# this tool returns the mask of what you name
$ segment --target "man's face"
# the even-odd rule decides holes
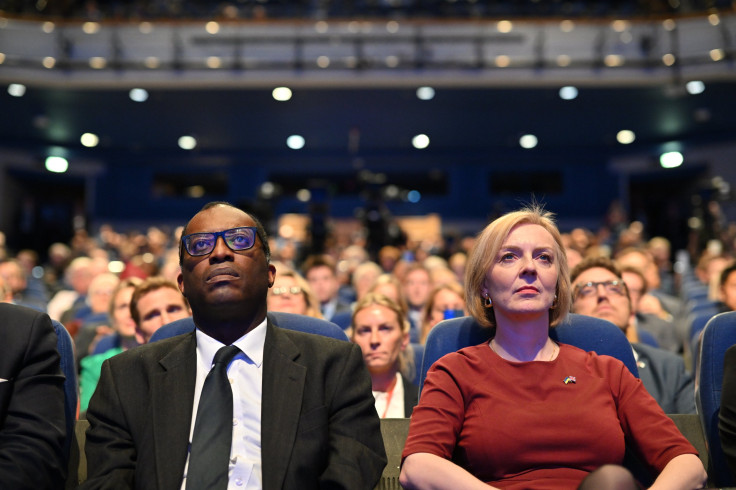
[[[220,236],[218,237],[212,252],[202,256],[192,256],[183,250],[181,273],[178,278],[179,288],[189,301],[195,316],[200,312],[216,316],[220,313],[224,313],[223,306],[243,310],[245,315],[261,316],[253,310],[262,310],[265,316],[267,289],[273,285],[276,270],[267,261],[260,238],[256,237],[254,245],[250,249],[237,251],[231,250]],[[202,211],[193,217],[185,231],[186,234],[216,232],[237,228],[256,225],[251,217],[239,209],[223,205],[219,205]]]
[[[641,276],[633,272],[622,272],[622,278],[628,289],[631,300],[632,309],[635,314],[637,312],[644,288],[644,282]]]
[[[731,311],[736,311],[736,271],[730,273],[727,278],[721,289],[722,296],[722,300],[727,306]]]
[[[610,321],[623,330],[627,328],[631,312],[630,302],[623,289],[621,294],[616,294],[603,285],[596,285],[593,293],[586,296],[579,294],[579,286],[591,282],[604,282],[622,280],[606,268],[595,267],[586,270],[578,276],[573,285],[573,312],[604,319]]]
[[[417,269],[409,272],[406,276],[403,284],[405,297],[408,303],[414,307],[419,307],[425,304],[431,291],[431,283],[429,275],[427,271],[421,269]]]
[[[339,286],[338,281],[336,277],[328,266],[318,266],[310,269],[306,275],[306,279],[308,282],[313,293],[321,303],[326,303],[336,296]]]
[[[162,287],[151,291],[140,297],[137,303],[137,308],[139,316],[139,323],[136,327],[136,336],[139,343],[147,343],[151,337],[160,327],[176,320],[188,317],[191,315],[182,295],[172,287]]]

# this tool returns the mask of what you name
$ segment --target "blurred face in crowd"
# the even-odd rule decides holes
[[[288,276],[279,276],[277,273],[273,286],[270,290],[267,299],[267,307],[269,311],[273,311],[299,314],[306,315],[308,306],[304,292],[299,286],[295,278]]]
[[[430,315],[430,322],[433,327],[435,325],[444,319],[445,310],[462,310],[464,315],[468,313],[465,310],[465,303],[462,297],[453,291],[446,289],[440,289],[435,295]]]
[[[191,312],[187,306],[181,293],[174,288],[166,287],[162,287],[149,292],[141,297],[137,303],[137,307],[139,314],[140,322],[136,329],[136,336],[139,343],[147,343],[155,332],[162,326],[174,321],[191,316]]]
[[[398,362],[400,354],[408,346],[410,336],[402,331],[401,322],[394,311],[384,305],[372,304],[355,313],[353,329],[353,341],[360,346],[367,367],[371,374],[382,374],[393,371],[395,373],[398,369]]]
[[[721,288],[722,300],[727,306],[731,311],[736,311],[736,271],[730,273]]]
[[[136,288],[133,286],[121,288],[113,299],[113,323],[118,332],[124,337],[131,337],[135,335],[136,329],[135,324],[130,311],[130,306],[131,298],[135,289]]]
[[[593,267],[584,271],[578,276],[573,285],[573,312],[604,319],[610,321],[623,330],[627,328],[631,313],[630,301],[627,296],[625,287],[622,287],[623,281],[612,272],[604,268],[598,267]],[[621,285],[614,284],[615,281],[620,281]]]
[[[305,278],[309,284],[312,291],[320,303],[326,303],[336,296],[339,288],[339,283],[331,268],[327,266],[317,266],[311,268],[306,274]]]
[[[644,282],[641,276],[633,272],[624,271],[622,274],[622,278],[628,289],[631,301],[631,306],[633,313],[637,312],[644,288]]]
[[[411,307],[418,308],[425,304],[431,291],[431,283],[429,273],[425,270],[421,269],[417,269],[408,272],[405,277],[403,286],[405,298]]]

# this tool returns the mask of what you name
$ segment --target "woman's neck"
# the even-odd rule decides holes
[[[372,386],[373,391],[383,392],[387,392],[392,389],[396,382],[396,370],[390,370],[382,373],[371,374]]]
[[[516,320],[497,317],[496,333],[491,346],[498,355],[508,360],[522,362],[537,360],[549,361],[554,358],[556,351],[556,346],[549,337],[549,323],[548,318],[536,318]]]

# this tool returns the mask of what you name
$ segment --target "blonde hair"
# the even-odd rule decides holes
[[[468,258],[465,276],[465,298],[469,313],[482,325],[488,327],[496,327],[495,316],[492,308],[485,308],[482,292],[488,271],[491,269],[504,242],[514,227],[523,224],[539,225],[549,232],[555,243],[554,249],[556,266],[558,275],[556,289],[556,306],[550,308],[549,317],[550,326],[554,327],[563,321],[569,311],[571,302],[571,286],[567,260],[561,236],[554,220],[554,215],[538,205],[531,205],[517,211],[511,212],[493,221],[478,235],[476,243]]]
[[[389,285],[394,287],[398,296],[397,301],[400,308],[406,312],[408,312],[408,306],[404,297],[402,283],[392,274],[386,273],[380,275],[373,283],[367,292],[370,293],[375,293],[378,288],[385,285]]]
[[[350,338],[354,341],[355,331],[355,318],[358,312],[372,305],[377,305],[386,307],[396,314],[402,333],[406,336],[410,336],[410,325],[407,315],[407,311],[387,296],[377,293],[369,292],[359,299],[353,311],[351,319],[351,329]],[[405,349],[399,353],[397,370],[409,381],[413,381],[416,371],[413,349],[410,342]]]

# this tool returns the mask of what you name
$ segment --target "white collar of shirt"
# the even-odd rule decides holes
[[[237,346],[247,358],[251,360],[254,364],[260,367],[263,361],[263,356],[266,332],[266,318],[259,325],[232,343]],[[211,367],[214,357],[217,352],[224,344],[206,334],[197,327],[196,332],[197,350],[200,358],[207,367],[205,372],[208,372]]]

